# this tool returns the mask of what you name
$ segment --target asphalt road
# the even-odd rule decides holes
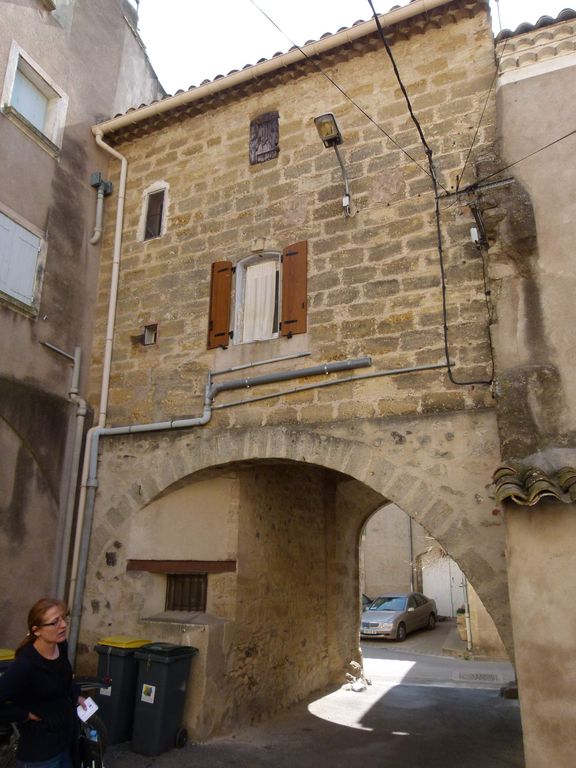
[[[157,757],[138,756],[130,751],[128,744],[110,749],[105,768],[259,768],[264,765],[279,768],[445,768],[523,768],[524,764],[518,701],[500,698],[498,691],[500,686],[511,679],[511,666],[504,663],[469,661],[441,656],[442,629],[434,637],[437,655],[418,653],[418,646],[432,642],[432,638],[415,635],[402,644],[372,641],[363,644],[366,676],[373,682],[362,692],[339,689],[314,697],[285,714],[226,738],[171,751]]]

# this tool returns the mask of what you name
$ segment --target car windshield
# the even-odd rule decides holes
[[[407,598],[403,596],[385,596],[375,599],[373,602],[367,609],[371,611],[406,611]]]

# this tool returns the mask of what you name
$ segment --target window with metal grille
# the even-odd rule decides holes
[[[160,236],[162,232],[163,215],[165,190],[161,190],[148,194],[145,227],[144,236],[144,240],[152,239]]]
[[[206,608],[207,584],[207,574],[167,574],[167,580],[166,601],[165,610],[170,611],[195,611],[204,612]]]

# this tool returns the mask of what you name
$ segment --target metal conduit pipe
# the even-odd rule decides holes
[[[204,411],[201,417],[144,424],[139,424],[107,428],[100,426],[90,429],[87,436],[81,493],[83,500],[83,515],[82,528],[76,538],[74,558],[75,562],[70,587],[71,619],[69,635],[69,648],[68,653],[71,664],[74,664],[78,641],[92,525],[98,481],[98,450],[100,438],[104,436],[122,435],[189,428],[208,424],[212,415],[212,402],[218,392],[233,389],[314,375],[327,374],[332,372],[371,365],[371,358],[367,357],[358,360],[341,361],[298,370],[288,371],[248,379],[225,382],[216,386],[212,386],[212,374],[208,373],[208,380],[205,388]]]
[[[102,228],[104,204],[104,185],[100,184],[98,187],[97,192],[96,215],[94,231],[92,236],[88,242],[92,245],[96,245],[100,240],[102,232]]]
[[[59,565],[56,588],[56,598],[64,599],[70,556],[70,550],[78,476],[86,416],[88,411],[87,403],[79,394],[79,384],[81,351],[80,347],[75,347],[73,377],[69,397],[77,405],[75,431],[72,456],[70,466],[70,479],[67,493],[64,523],[64,529],[62,533],[61,555]]]
[[[211,376],[213,377],[230,373],[245,369],[269,364],[282,361],[310,356],[311,352],[302,352],[289,355],[266,359],[261,361],[252,361],[225,369],[211,372]]]
[[[204,411],[202,416],[194,418],[110,428],[97,427],[90,430],[87,439],[85,462],[87,476],[83,484],[85,491],[84,515],[82,531],[79,542],[77,571],[71,589],[73,593],[71,599],[72,603],[68,654],[70,662],[74,665],[78,642],[89,550],[98,481],[98,451],[100,438],[104,436],[163,431],[201,426],[209,422],[212,415],[210,396],[210,377],[206,387]]]
[[[374,378],[411,373],[422,371],[444,369],[448,367],[447,363],[430,365],[409,367],[400,369],[391,369],[363,375],[347,377],[283,390],[277,392],[246,399],[231,402],[220,405],[213,405],[211,409],[218,410],[233,407],[272,398],[335,385],[352,382],[357,382]]]
[[[297,370],[279,372],[250,378],[233,380],[214,385],[211,390],[212,399],[220,392],[254,387],[255,386],[294,379],[320,375],[358,368],[368,367],[372,365],[372,360],[369,356],[354,360],[340,361],[333,363],[329,363]]]
[[[121,163],[116,215],[111,278],[108,313],[102,375],[101,391],[97,426],[88,431],[79,499],[69,593],[69,605],[74,599],[77,583],[86,504],[88,470],[90,461],[91,442],[90,437],[96,429],[104,427],[106,419],[115,322],[117,297],[119,280],[125,196],[126,192],[128,163],[123,155],[103,141],[101,132],[97,129],[93,129],[97,145]],[[75,623],[79,625],[80,616],[73,615],[71,621],[71,630]],[[70,658],[73,663],[74,654],[70,653]],[[78,625],[75,629],[77,639]]]

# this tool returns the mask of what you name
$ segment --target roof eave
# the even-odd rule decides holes
[[[331,35],[270,59],[191,89],[100,123],[92,127],[93,134],[102,136],[130,126],[156,116],[222,92],[304,60],[308,57],[319,55],[345,44],[353,42],[376,31],[375,19],[370,20]],[[442,6],[448,5],[456,0],[413,0],[407,6],[395,8],[380,16],[380,21],[383,27],[391,26]]]

